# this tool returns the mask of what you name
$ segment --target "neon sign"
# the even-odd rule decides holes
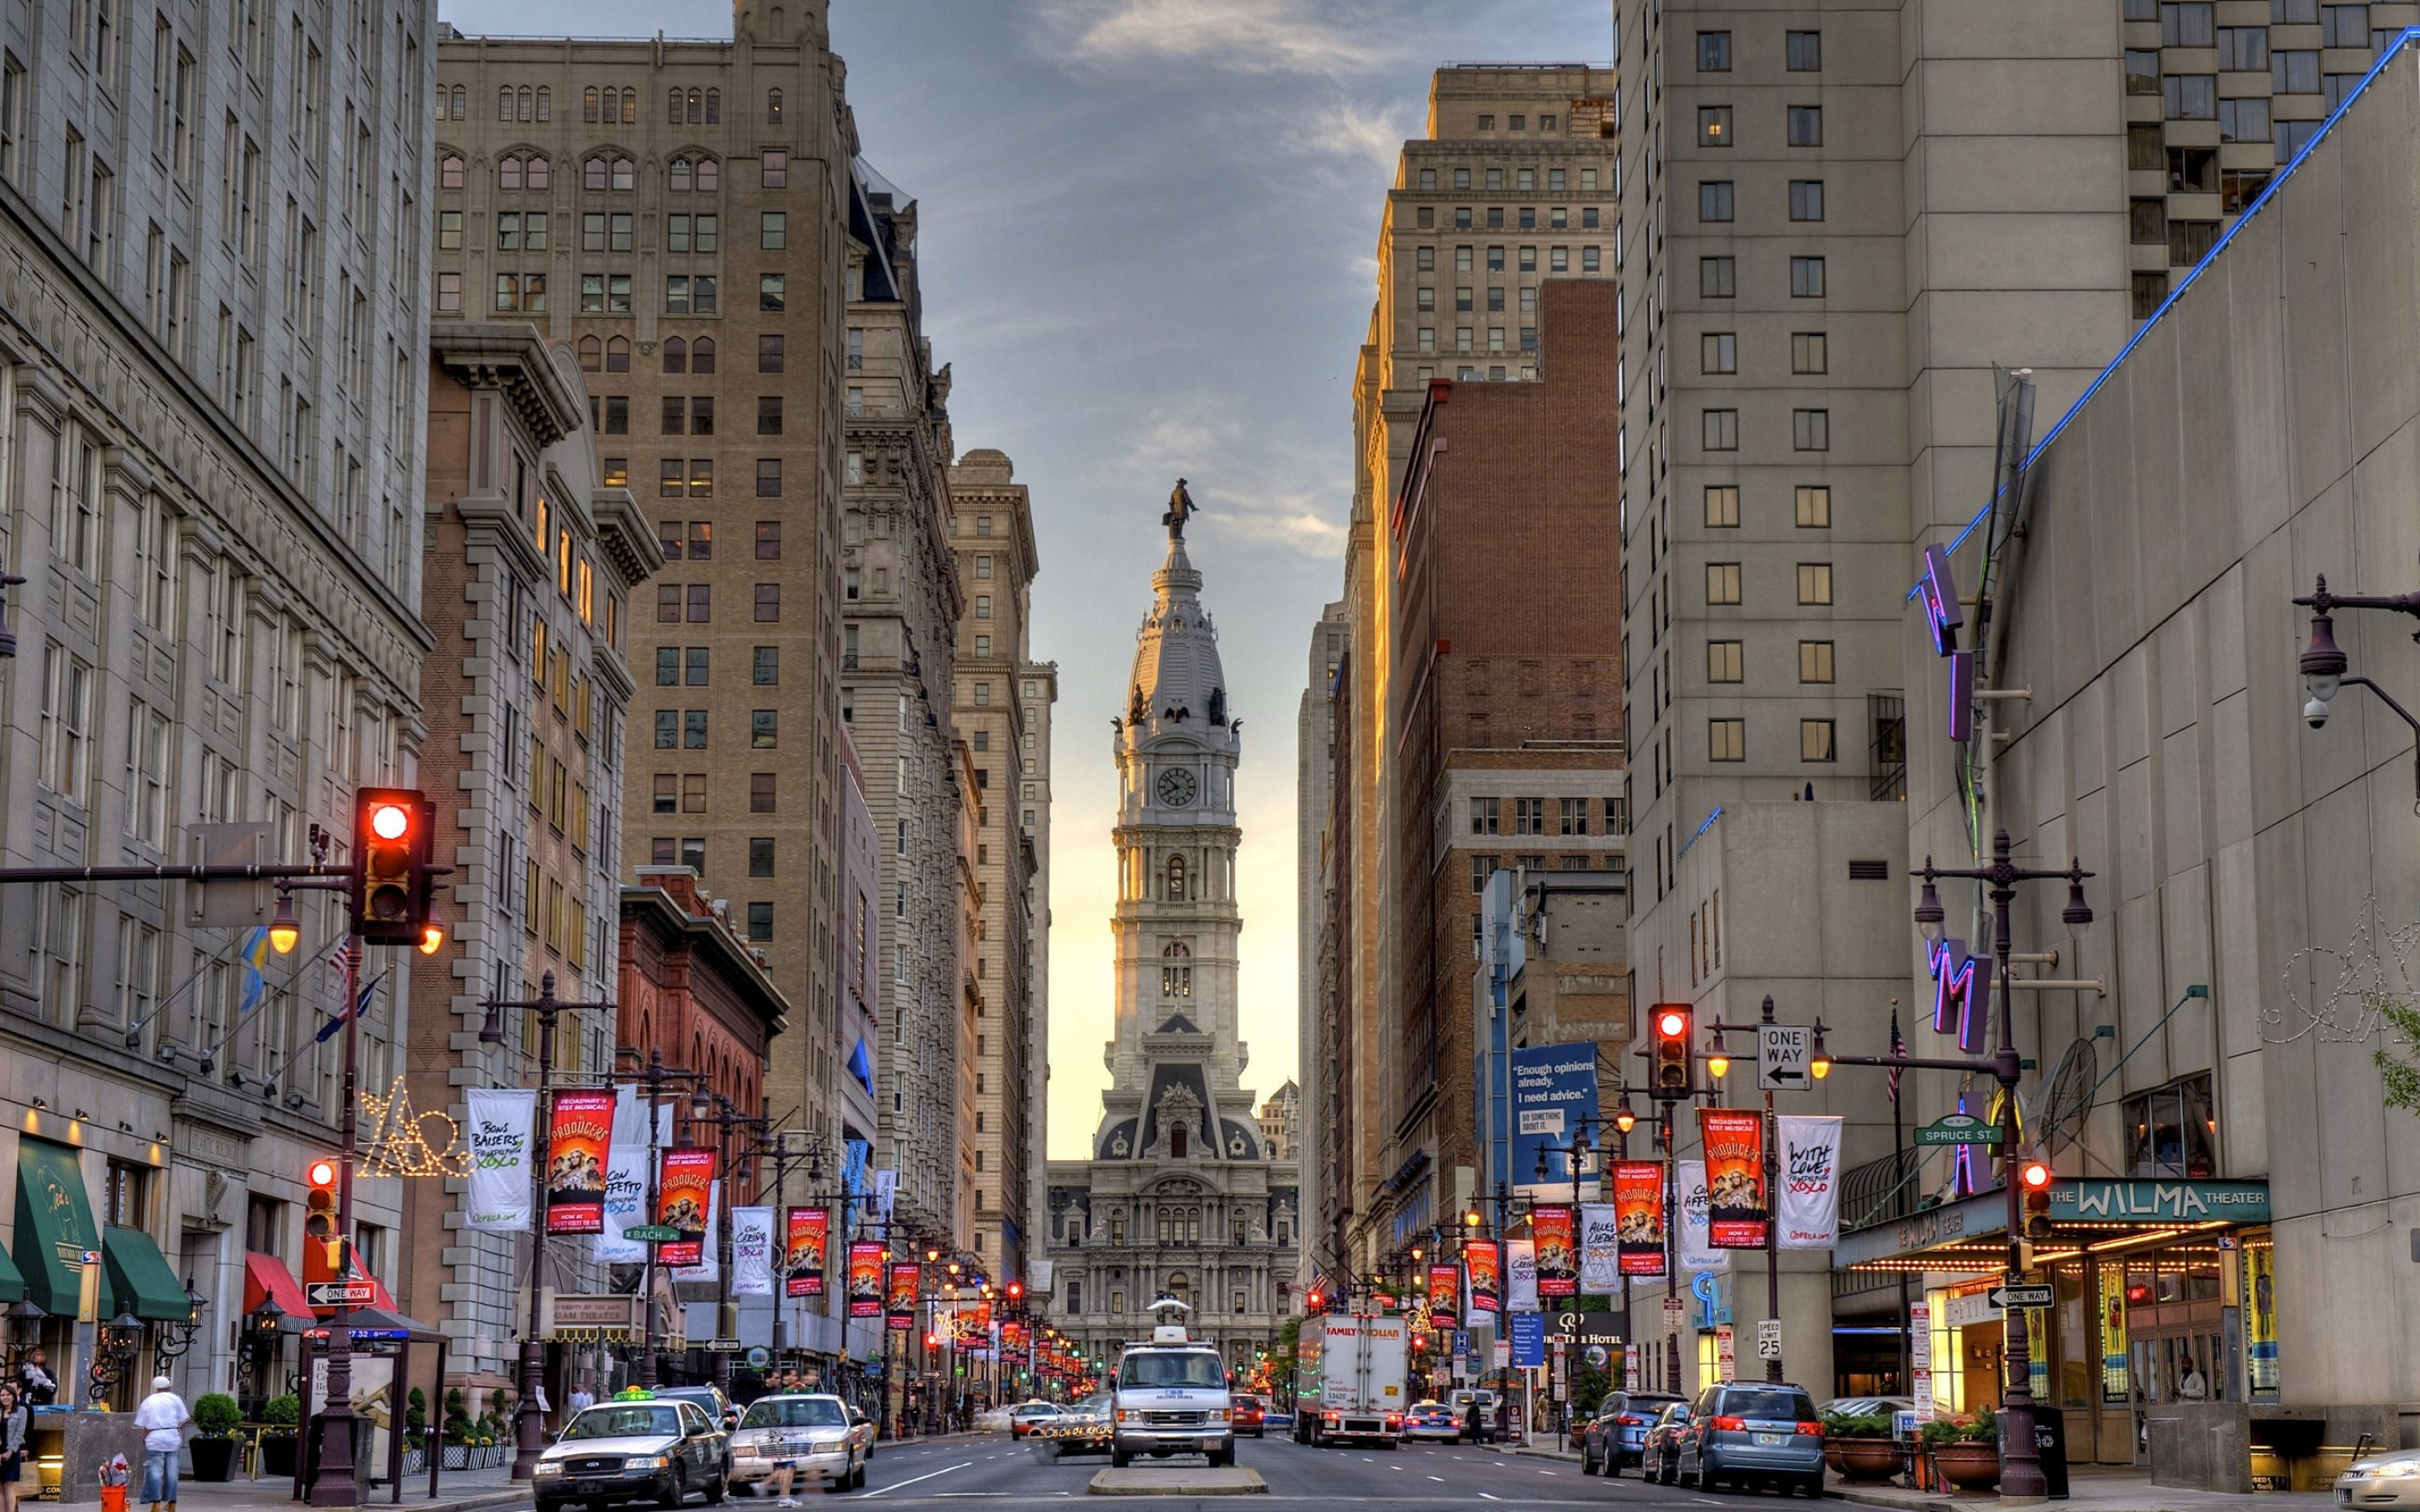
[[[1971,1055],[1984,1050],[1990,1017],[1990,996],[1994,966],[1993,958],[1970,955],[1963,940],[1944,939],[1927,948],[1931,973],[1936,985],[1933,1022],[1935,1032],[1956,1033],[1961,1050]]]
[[[1938,656],[1947,656],[1958,647],[1958,632],[1964,622],[1947,547],[1936,544],[1923,549],[1924,573],[1916,587],[1923,602]]]

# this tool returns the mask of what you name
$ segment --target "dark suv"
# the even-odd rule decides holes
[[[1624,1466],[1641,1464],[1645,1434],[1664,1408],[1681,1399],[1665,1393],[1613,1391],[1606,1395],[1594,1416],[1581,1431],[1582,1473],[1618,1476]]]
[[[1736,1383],[1704,1387],[1693,1408],[1690,1424],[1678,1436],[1678,1483],[1709,1491],[1725,1480],[1744,1489],[1761,1482],[1785,1489],[1803,1489],[1813,1498],[1823,1495],[1823,1432],[1809,1394],[1792,1384]]]

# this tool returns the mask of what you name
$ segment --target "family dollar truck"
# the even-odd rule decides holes
[[[1407,1320],[1403,1317],[1330,1315],[1305,1323],[1302,1338],[1317,1337],[1319,1393],[1315,1409],[1307,1403],[1297,1408],[1297,1421],[1311,1417],[1309,1443],[1315,1444],[1345,1440],[1374,1443],[1392,1450],[1401,1440],[1406,1403],[1409,1338]]]

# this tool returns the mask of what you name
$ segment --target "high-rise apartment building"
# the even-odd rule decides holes
[[[769,1105],[832,1137],[840,1056],[831,943],[838,929],[840,763],[831,714],[840,704],[839,522],[844,276],[855,146],[820,0],[785,8],[739,7],[732,42],[468,39],[450,32],[439,45],[430,294],[441,316],[526,319],[573,348],[586,381],[603,487],[630,487],[656,524],[666,563],[629,624],[628,654],[641,684],[628,732],[624,850],[630,864],[691,865],[767,961],[796,1016],[775,1049],[764,1089]]]
[[[972,1053],[978,1079],[973,1127],[961,1134],[973,1145],[974,1253],[997,1269],[996,1280],[1027,1279],[1038,1252],[1032,1243],[1032,1153],[1030,1144],[1047,1065],[1045,991],[1033,965],[1034,911],[1043,904],[1034,884],[1046,838],[1023,820],[1021,784],[1040,779],[1042,734],[1028,722],[1041,685],[1029,677],[1031,587],[1039,566],[1027,486],[1015,481],[1012,459],[993,449],[969,451],[950,468],[950,544],[964,590],[956,643],[954,720],[976,772],[974,866],[982,899],[972,973],[979,1001]]]
[[[1357,1271],[1395,1241],[1367,1227],[1364,1198],[1419,1150],[1419,1136],[1380,1088],[1404,1083],[1399,1026],[1418,987],[1403,980],[1394,898],[1426,858],[1400,856],[1391,791],[1396,747],[1393,642],[1399,618],[1394,521],[1429,381],[1515,382],[1537,378],[1541,288],[1549,278],[1611,277],[1621,239],[1610,71],[1573,65],[1448,67],[1433,76],[1425,137],[1405,142],[1378,237],[1378,296],[1356,378],[1355,487],[1344,595],[1353,656],[1349,705],[1357,719],[1352,785],[1332,800],[1357,836],[1341,945],[1352,953],[1355,1061],[1341,1072],[1357,1103],[1353,1196],[1323,1192],[1331,1211],[1342,1200],[1363,1214]]]
[[[8,662],[0,852],[9,865],[172,864],[188,859],[196,824],[256,825],[261,861],[309,863],[314,830],[348,838],[356,786],[413,783],[425,737],[418,673],[432,643],[419,615],[425,404],[431,5],[166,9],[9,6],[0,15],[0,500],[7,500]],[[236,1358],[237,1321],[271,1291],[296,1304],[307,1163],[337,1141],[343,1036],[317,1034],[343,999],[326,963],[346,929],[335,894],[300,894],[301,949],[279,958],[256,933],[270,906],[193,921],[196,888],[49,883],[0,888],[0,1149],[17,1191],[8,1245],[64,1403],[86,1404],[97,1339],[78,1323],[81,1248],[103,1253],[99,1316],[184,1322],[197,1292],[206,1325],[173,1360],[150,1328],[101,1400],[125,1411],[156,1369],[186,1392],[235,1389],[250,1412],[302,1365],[290,1350]],[[368,1007],[355,1021],[362,1088],[383,1096],[403,1069],[404,995],[374,949]],[[402,1183],[367,1176],[353,1187],[357,1257],[371,1274],[395,1280]]]
[[[1027,964],[1034,1011],[1029,1015],[1027,1062],[1032,1084],[1027,1094],[1028,1125],[1025,1137],[1028,1203],[1025,1211],[1011,1216],[1025,1228],[1028,1256],[1033,1255],[1046,1221],[1049,1061],[1050,846],[1052,828],[1051,763],[1055,703],[1058,691],[1058,663],[1028,660],[1018,670],[1020,715],[1025,730],[1020,738],[1017,810],[1019,825],[1034,854],[1029,885]]]
[[[1297,1053],[1300,1081],[1318,1086],[1314,1068],[1323,1064],[1320,949],[1327,895],[1324,875],[1323,846],[1334,795],[1336,683],[1343,661],[1347,633],[1345,604],[1341,600],[1325,605],[1311,635],[1306,683],[1297,709],[1296,849]],[[1305,1214],[1323,1213],[1320,1128],[1314,1097],[1310,1115],[1297,1115],[1298,1147],[1290,1152],[1297,1159]],[[1305,1242],[1296,1285],[1308,1291],[1316,1245]]]

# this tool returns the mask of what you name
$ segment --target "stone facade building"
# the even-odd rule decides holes
[[[1048,1083],[1050,1079],[1048,1023],[1052,807],[1051,780],[1053,729],[1059,678],[1057,662],[1027,661],[1018,668],[1020,716],[1024,728],[1018,753],[1017,815],[1024,841],[1033,851],[1026,916],[1028,987],[1036,1010],[1029,1017],[1026,1059],[1031,1085],[1026,1096],[1028,1119],[1024,1141],[1028,1201],[1023,1212],[1013,1215],[1023,1230],[1029,1264],[1042,1250],[1041,1236],[1047,1222]]]
[[[1113,1038],[1104,1048],[1112,1081],[1088,1159],[1049,1163],[1051,1314],[1084,1354],[1114,1360],[1122,1344],[1150,1327],[1149,1304],[1164,1294],[1189,1304],[1195,1335],[1215,1343],[1240,1374],[1276,1339],[1293,1273],[1300,1208],[1295,1165],[1271,1158],[1255,1124],[1253,1094],[1240,1084],[1249,1051],[1238,1036],[1236,966],[1243,920],[1236,891],[1236,772],[1241,745],[1210,619],[1197,596],[1203,579],[1188,561],[1178,520],[1158,573],[1113,740],[1119,777]]]
[[[199,11],[14,6],[0,12],[0,486],[15,650],[0,702],[0,855],[11,865],[145,864],[182,860],[194,823],[260,825],[262,861],[307,863],[313,829],[349,838],[356,785],[413,782],[424,740],[418,675],[430,638],[419,620],[430,64],[431,6],[304,9],[271,27],[265,11]],[[344,926],[335,896],[302,895],[302,949],[247,966],[249,926],[189,921],[193,888],[51,885],[8,888],[0,927],[0,1149],[21,1195],[6,1211],[64,1215],[73,1231],[14,1223],[7,1246],[48,1319],[39,1335],[66,1400],[85,1401],[95,1351],[59,1242],[104,1250],[103,1303],[161,1324],[184,1319],[183,1286],[202,1298],[203,1329],[171,1371],[183,1394],[233,1389],[254,1402],[296,1365],[291,1352],[245,1375],[231,1351],[240,1320],[272,1279],[292,1298],[307,1162],[335,1146],[342,1036],[316,1037],[343,996],[324,964]],[[363,1086],[384,1089],[400,1070],[401,996],[387,980],[357,1021]],[[395,1274],[400,1183],[379,1178],[356,1184],[360,1258],[374,1274]],[[155,1328],[114,1392],[123,1409],[158,1365]]]
[[[733,41],[504,39],[446,35],[438,47],[432,300],[444,315],[523,317],[573,348],[586,378],[603,486],[632,488],[656,522],[666,563],[628,632],[641,691],[628,734],[623,847],[632,863],[690,866],[768,959],[796,1019],[768,1072],[767,1098],[830,1137],[841,1062],[834,976],[840,845],[840,492],[844,284],[856,146],[820,0],[737,8]]]
[[[504,1046],[478,1044],[485,1002],[535,999],[549,978],[560,1001],[607,1001],[615,996],[624,730],[635,687],[621,646],[640,586],[661,563],[655,533],[627,489],[600,486],[582,377],[572,351],[513,323],[437,326],[431,332],[423,616],[437,647],[422,678],[429,729],[420,776],[437,809],[436,859],[455,869],[445,895],[449,933],[443,948],[409,964],[415,1013],[404,1082],[413,1106],[464,1118],[463,1087],[533,1084],[540,1040],[535,1014],[506,1011]],[[524,1317],[514,1302],[529,1273],[525,1237],[462,1228],[460,1181],[407,1182],[405,1257],[394,1287],[407,1315],[449,1333],[449,1365],[473,1386],[512,1385]],[[623,1040],[610,1015],[576,1012],[561,1019],[552,1071],[565,1081],[609,1075]],[[558,1290],[602,1293],[605,1277],[581,1240],[551,1244]],[[567,1391],[565,1377],[550,1376],[551,1393]]]
[[[983,902],[973,967],[979,1008],[971,1049],[977,1082],[973,1125],[962,1134],[973,1148],[974,1254],[997,1269],[997,1282],[1028,1277],[1032,1201],[1030,1143],[1047,1064],[1044,985],[1033,967],[1035,877],[1047,832],[1022,821],[1018,783],[1039,778],[1041,732],[1029,724],[1033,682],[1019,675],[1029,664],[1031,585],[1040,566],[1028,493],[1005,455],[987,449],[967,453],[950,469],[951,541],[964,594],[955,652],[955,728],[968,745],[976,777],[974,864]]]
[[[1326,839],[1334,801],[1337,680],[1344,658],[1348,628],[1343,601],[1326,604],[1311,634],[1306,684],[1296,713],[1296,857],[1297,1045],[1303,1080],[1317,1086],[1314,1068],[1325,1064],[1324,1016],[1321,1011],[1321,948],[1328,892],[1325,875]],[[1318,1096],[1306,1100],[1299,1148],[1290,1151],[1299,1169],[1305,1213],[1324,1212],[1325,1139]],[[1316,1260],[1314,1245],[1305,1243],[1297,1284],[1307,1290]]]

